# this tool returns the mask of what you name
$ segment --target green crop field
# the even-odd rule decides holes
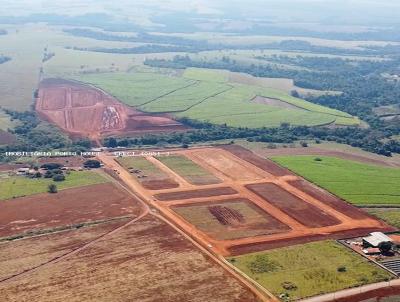
[[[293,97],[279,90],[253,85],[247,85],[227,82],[226,72],[214,70],[190,68],[185,71],[181,77],[176,76],[147,72],[117,73],[82,75],[77,78],[82,81],[90,83],[108,92],[127,104],[138,108],[143,111],[156,113],[161,112],[167,112],[172,113],[179,117],[185,117],[202,121],[206,121],[217,124],[225,124],[236,127],[247,127],[254,128],[279,126],[283,122],[295,125],[301,125],[314,126],[334,123],[344,125],[359,125],[359,120],[346,113],[311,103],[301,99]],[[274,106],[256,103],[251,101],[256,96],[268,97],[280,100],[283,104]],[[289,103],[293,107],[288,109],[285,103]]]
[[[298,299],[371,283],[387,280],[393,278],[390,274],[377,266],[370,263],[359,255],[346,248],[338,243],[331,241],[324,241],[261,252],[249,254],[227,259],[235,266],[277,296],[284,294],[288,295],[290,302]]]
[[[81,81],[89,83],[101,88],[125,103],[131,106],[139,106],[158,99],[163,96],[167,96],[171,93],[181,90],[186,87],[190,88],[193,85],[197,84],[196,81],[178,77],[162,75],[162,74],[140,72],[135,72],[133,73],[112,73],[94,74],[82,75],[76,78]]]
[[[281,165],[288,168],[298,174],[338,196],[348,201],[357,205],[396,205],[400,206],[400,169],[392,168],[380,167],[332,157],[318,157],[321,161],[317,161],[315,156],[283,156],[281,157],[273,157],[272,159]]]
[[[37,179],[33,179],[21,176],[4,177],[0,178],[0,200],[10,199],[10,198],[30,195],[34,194],[47,192],[49,184],[54,183],[57,185],[58,190],[95,184],[107,182],[107,179],[97,173],[90,171],[81,171],[79,172],[72,172],[68,175],[67,175],[65,180],[60,182],[55,182],[51,179],[41,178]]]
[[[220,182],[218,178],[217,178],[201,167],[189,159],[184,156],[180,155],[173,155],[169,156],[158,157],[157,159],[181,176],[189,182],[196,185],[207,184],[211,184]]]

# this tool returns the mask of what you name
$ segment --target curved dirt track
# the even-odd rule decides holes
[[[40,83],[39,90],[39,96],[36,102],[36,110],[41,118],[50,122],[56,125],[72,136],[87,137],[94,141],[98,141],[102,137],[109,135],[114,135],[157,132],[168,132],[187,129],[180,123],[175,121],[164,115],[151,115],[143,113],[118,101],[117,99],[94,87],[71,81],[59,79],[45,79]]]

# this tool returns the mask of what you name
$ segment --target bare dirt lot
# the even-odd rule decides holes
[[[176,192],[164,193],[154,195],[155,198],[161,201],[177,200],[197,198],[211,197],[216,196],[231,195],[239,193],[233,189],[229,187],[217,187],[219,188],[201,189],[197,190],[181,191]]]
[[[110,237],[106,237],[69,258],[64,259],[25,275],[0,283],[0,289],[2,300],[12,302],[31,301],[52,302],[65,301],[74,302],[89,301],[104,302],[115,301],[126,302],[130,301],[145,302],[175,302],[179,301],[198,302],[210,301],[215,302],[257,302],[256,298],[235,279],[216,264],[206,257],[181,235],[159,220],[151,217],[147,217],[121,230]],[[8,252],[20,254],[33,243],[22,240],[15,249],[9,248]],[[47,257],[46,250],[51,253],[55,249],[63,249],[64,244],[61,240],[43,251],[43,260]],[[2,254],[3,262],[8,258],[15,258],[13,253]],[[0,248],[7,250],[4,245]],[[15,243],[6,243],[10,246]]]
[[[66,132],[72,135],[87,137],[96,140],[103,136],[111,134],[116,135],[130,133],[175,131],[186,129],[183,125],[163,115],[154,116],[143,113],[121,103],[113,97],[98,89],[72,81],[57,79],[47,79],[41,82],[39,89],[39,97],[36,103],[36,109],[40,116],[44,119],[55,124]]]
[[[262,158],[258,156],[249,150],[237,145],[227,145],[222,147],[223,149],[228,151],[243,160],[248,162],[269,173],[275,176],[293,175],[293,173],[287,169],[280,166],[270,160]]]
[[[289,227],[279,221],[248,200],[246,199],[228,199],[218,202],[208,202],[176,206],[172,209],[185,219],[195,225],[195,227],[201,230],[211,237],[218,240],[233,239],[286,232],[289,230]]]
[[[293,181],[289,181],[288,183],[298,189],[319,200],[333,208],[343,213],[349,217],[356,219],[360,219],[364,218],[367,214],[366,212],[359,209],[347,203],[339,198],[320,188],[311,183],[304,180],[295,180]]]
[[[304,201],[292,194],[286,191],[277,185],[272,183],[262,183],[256,184],[247,185],[246,187],[270,203],[274,205],[305,226],[312,228],[330,226],[340,224],[339,220],[331,216],[327,213]]]
[[[63,190],[55,194],[44,193],[13,199],[11,199],[0,202],[0,237],[5,237],[30,231],[66,226],[84,222],[103,220],[115,217],[129,216],[134,217],[139,214],[140,208],[137,200],[115,185],[110,183],[101,184]]]
[[[179,184],[178,188],[150,190],[140,185],[129,173],[116,163],[112,154],[103,154],[100,159],[108,165],[120,172],[121,179],[150,201],[152,205],[187,233],[195,237],[197,241],[207,248],[211,247],[219,255],[228,256],[271,248],[331,238],[346,238],[353,235],[362,236],[372,231],[389,231],[394,229],[383,222],[339,199],[334,199],[325,192],[314,191],[309,188],[310,184],[298,176],[270,161],[264,159],[241,147],[227,146],[223,148],[210,147],[180,150],[170,150],[170,153],[185,156],[220,179],[221,183],[198,186],[191,184],[178,175],[171,167],[163,166],[154,158],[146,157],[146,159],[158,165]],[[233,195],[210,196],[212,192],[228,188],[238,192]],[[262,222],[263,227],[258,228],[256,221]],[[305,182],[302,186],[295,184]]]
[[[166,173],[157,166],[152,162],[144,157],[121,157],[117,159],[118,163],[122,165],[131,175],[133,177],[145,188],[150,190],[154,190],[176,188],[179,186],[179,183],[174,180],[170,175]]]

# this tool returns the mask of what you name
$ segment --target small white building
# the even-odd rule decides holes
[[[374,232],[369,234],[371,235],[363,238],[363,245],[367,247],[374,247],[374,248],[378,247],[381,243],[386,242],[393,242],[393,240],[388,236],[381,232]]]

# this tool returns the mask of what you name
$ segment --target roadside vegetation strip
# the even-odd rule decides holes
[[[368,262],[359,255],[347,249],[343,246],[333,241],[317,242],[300,245],[228,258],[229,261],[243,272],[277,296],[282,295],[287,297],[287,301],[291,301],[316,295],[377,282],[390,280],[394,277],[391,274],[376,266]]]
[[[395,227],[400,229],[400,208],[370,208],[365,210],[369,213],[373,215],[391,225]]]
[[[187,181],[192,184],[196,185],[207,184],[213,184],[221,182],[220,180],[208,171],[198,165],[188,158],[182,155],[173,155],[169,156],[156,157],[156,158],[169,168],[174,171],[181,176]]]
[[[105,177],[98,173],[90,171],[84,171],[74,172],[74,171],[67,175],[64,181],[55,182],[50,178],[29,178],[22,176],[12,176],[5,178],[0,178],[0,200],[2,200],[47,192],[49,184],[56,184],[58,190],[78,187],[109,182]]]
[[[319,186],[342,198],[347,201],[357,205],[400,205],[400,169],[374,166],[353,161],[341,159],[335,157],[297,156],[282,156],[280,157],[271,157],[274,161],[300,175]]]

